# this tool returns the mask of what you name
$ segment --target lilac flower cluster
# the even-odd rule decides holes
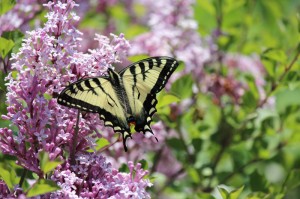
[[[128,163],[130,173],[125,173],[119,172],[115,169],[113,169],[110,163],[107,163],[106,159],[102,156],[98,156],[95,154],[81,154],[77,156],[78,164],[73,166],[66,164],[64,168],[62,167],[57,169],[52,177],[53,180],[57,182],[62,189],[50,195],[50,198],[62,198],[66,197],[73,198],[134,198],[150,198],[150,195],[145,191],[145,187],[149,187],[153,185],[148,181],[150,180],[142,179],[149,173],[142,169],[139,162],[135,167],[132,161]],[[76,194],[80,191],[80,195]]]
[[[43,175],[39,163],[39,152],[45,151],[49,153],[50,160],[57,158],[66,161],[54,173],[51,178],[59,183],[62,190],[53,194],[53,199],[57,196],[64,196],[72,198],[76,196],[82,197],[102,195],[98,198],[107,198],[108,194],[112,198],[141,197],[146,198],[150,197],[144,189],[152,184],[142,178],[148,173],[141,169],[139,163],[135,168],[133,163],[129,163],[131,174],[120,173],[111,167],[103,156],[94,154],[81,154],[87,149],[95,145],[95,138],[102,136],[99,131],[103,125],[97,114],[85,114],[80,118],[78,143],[73,146],[74,127],[77,120],[76,115],[77,111],[57,105],[55,96],[69,83],[86,76],[97,76],[103,74],[111,64],[119,62],[126,54],[129,48],[129,44],[122,34],[119,36],[113,35],[111,40],[105,36],[97,35],[95,39],[98,44],[97,48],[91,50],[87,53],[83,53],[78,50],[83,34],[75,28],[79,18],[72,10],[78,5],[73,0],[66,0],[65,3],[57,2],[58,3],[48,2],[45,6],[50,10],[46,16],[48,20],[44,27],[28,32],[18,53],[13,55],[12,60],[14,60],[12,67],[18,74],[10,73],[7,78],[7,97],[8,111],[7,115],[2,115],[2,119],[10,120],[13,128],[0,128],[0,148],[2,153],[16,157],[17,163],[26,169],[35,173],[39,176]],[[75,165],[70,166],[69,162],[65,160],[65,151],[71,151],[72,147],[76,148],[77,160]],[[5,187],[1,181],[2,194],[9,195]]]
[[[264,77],[265,71],[264,67],[260,60],[258,56],[252,55],[254,56],[249,56],[234,54],[228,54],[224,57],[223,64],[229,67],[231,75],[233,75],[234,71],[239,70],[240,72],[247,73],[251,75],[255,78],[255,83],[259,92],[260,96],[260,99],[264,99],[266,94],[265,95],[265,91],[263,87],[265,86],[265,81]]]

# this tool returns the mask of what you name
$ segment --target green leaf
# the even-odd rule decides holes
[[[171,104],[172,103],[181,101],[180,100],[177,96],[170,94],[164,94],[162,95],[163,94],[159,95],[158,103],[156,107],[158,109]]]
[[[256,107],[257,103],[257,102],[259,99],[259,94],[256,83],[254,77],[249,75],[250,76],[245,76],[246,80],[247,80],[248,88],[249,88],[246,92],[242,97],[242,104],[245,109],[252,110]]]
[[[98,140],[97,138],[95,150],[97,151],[100,150],[100,149],[105,147],[109,145],[110,143],[107,139],[103,138],[99,138]],[[94,151],[93,149],[89,149],[86,151],[90,152],[94,152]]]
[[[45,93],[43,95],[46,100],[51,100],[52,98],[53,97],[49,94]]]
[[[27,193],[26,196],[28,197],[32,197],[44,194],[58,190],[62,189],[54,182],[55,181],[49,180],[41,179],[37,181]]]
[[[229,193],[225,188],[221,187],[218,186],[217,188],[222,198],[223,199],[228,199]]]
[[[144,159],[141,160],[137,162],[141,163],[142,167],[144,170],[148,170],[148,162]]]
[[[287,107],[294,105],[300,105],[300,88],[296,88],[298,89],[290,90],[283,90],[277,93],[276,96],[276,108],[279,113],[281,113],[285,111]]]
[[[23,37],[24,37],[24,34],[18,30],[13,30],[15,31],[11,31],[3,32],[2,37],[8,40],[12,40],[14,42],[14,46],[12,50],[13,53],[16,53],[18,51],[21,46]]]
[[[192,93],[193,79],[191,75],[186,75],[184,76],[183,76],[174,82],[171,87],[171,93],[173,93],[180,97],[182,99],[188,98],[191,97]]]
[[[241,187],[230,192],[229,197],[231,199],[239,199],[239,197],[242,192],[244,188],[244,186]]]
[[[300,186],[300,170],[298,169],[294,169],[296,170],[292,170],[288,175],[283,185],[284,188],[288,190],[290,190]]]
[[[16,0],[1,0],[0,3],[0,15],[3,15],[4,14],[13,8],[16,3]]]
[[[14,42],[19,40],[23,38],[24,36],[24,34],[18,30],[13,30],[15,31],[7,31],[2,33],[1,37],[5,38],[6,39],[14,41]]]
[[[200,192],[202,193],[196,193],[197,198],[196,196],[196,198],[201,199],[217,199],[210,194],[208,193],[204,193]]]
[[[269,49],[267,50],[262,54],[262,58],[269,60],[275,61],[281,63],[286,63],[287,59],[287,57],[283,50],[273,49]]]
[[[6,184],[10,190],[13,190],[15,185],[18,184],[20,178],[18,176],[17,178],[16,172],[11,166],[6,164],[0,163],[0,175],[3,180]]]
[[[59,165],[63,163],[63,161],[61,161],[58,159],[57,159],[50,161],[49,158],[49,154],[45,152],[40,152],[39,157],[40,161],[41,169],[44,173],[45,174],[53,170]]]
[[[244,186],[241,187],[237,189],[231,190],[233,189],[224,185],[220,185],[218,186],[217,187],[217,188],[222,198],[223,199],[239,199],[239,197],[244,188]]]
[[[129,171],[128,165],[124,163],[119,167],[118,171],[121,172],[123,172],[128,173]]]
[[[247,197],[247,199],[281,199],[285,198],[285,196],[286,194],[270,193],[256,192],[252,192],[254,193],[250,193]]]
[[[173,138],[166,140],[167,144],[173,148],[177,150],[184,150],[185,148],[185,147],[182,141],[176,138]]]
[[[267,191],[267,187],[266,186],[267,182],[265,178],[260,174],[256,171],[254,172],[250,175],[250,182],[251,190],[254,191],[263,191],[261,192]]]
[[[190,179],[194,182],[193,183],[199,184],[201,179],[200,178],[200,177],[196,168],[192,167],[189,167],[188,166],[187,171],[189,178]]]
[[[268,194],[261,192],[254,192],[250,193],[247,197],[247,199],[270,199],[270,194]]]
[[[297,20],[298,24],[297,23],[298,27],[298,33],[300,33],[300,14],[298,12],[297,16]],[[299,51],[298,50],[298,52],[299,52]]]
[[[216,19],[215,21],[216,14],[216,10],[212,3],[208,1],[198,0],[197,0],[195,4],[193,5],[195,18],[199,24],[199,32],[201,31],[201,35],[204,33],[208,34],[208,30],[210,30],[214,27],[216,27]],[[204,19],[206,20],[203,20]]]
[[[128,57],[128,61],[129,60],[132,62],[136,62],[141,60],[144,59],[148,58],[150,56],[144,55],[136,55]]]
[[[11,51],[14,46],[14,42],[11,40],[6,39],[2,37],[0,37],[0,55],[2,58],[3,60],[7,55],[7,54]]]
[[[196,151],[200,151],[203,144],[203,140],[199,138],[193,138],[192,140],[192,144],[195,150]]]

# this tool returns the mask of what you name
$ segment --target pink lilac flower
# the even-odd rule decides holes
[[[7,198],[9,196],[10,192],[5,182],[1,180],[0,181],[0,198]]]
[[[246,88],[246,85],[234,79],[234,77],[230,77],[230,76],[225,77],[218,75],[214,74],[208,75],[208,74],[204,76],[204,80],[202,80],[208,83],[204,86],[202,91],[206,93],[211,93],[213,98],[213,102],[219,106],[223,106],[221,99],[222,99],[222,96],[229,96],[232,100],[234,104],[240,104],[241,102],[240,100],[244,93]],[[206,89],[208,90],[203,90]]]
[[[143,178],[149,173],[142,169],[140,163],[134,165],[133,162],[128,162],[130,173],[125,173],[119,172],[108,163],[104,157],[94,154],[81,154],[77,157],[78,165],[74,166],[66,165],[64,169],[63,167],[57,169],[52,177],[53,180],[57,182],[62,189],[54,193],[50,194],[50,198],[61,198],[65,197],[72,198],[134,198],[150,198],[150,195],[144,189],[153,185],[148,180]],[[80,195],[76,194],[80,189]]]
[[[45,15],[48,20],[42,28],[27,32],[26,37],[18,53],[14,54],[12,58],[14,62],[12,66],[19,73],[15,76],[12,72],[7,77],[7,114],[2,116],[2,119],[10,120],[16,131],[6,128],[0,128],[0,149],[2,153],[14,156],[17,160],[16,163],[40,176],[44,175],[39,166],[38,153],[42,151],[48,152],[51,160],[58,158],[62,160],[66,159],[64,151],[70,151],[73,147],[74,126],[77,120],[77,110],[67,108],[58,105],[55,97],[68,83],[87,76],[95,76],[102,75],[113,63],[117,63],[126,56],[129,45],[123,34],[111,35],[112,39],[97,34],[95,38],[99,46],[85,54],[77,50],[82,38],[82,33],[75,28],[79,18],[72,10],[78,5],[73,0],[66,0],[64,4],[59,1],[57,3],[49,2],[45,5],[50,11]],[[108,194],[113,198],[138,197],[149,198],[148,193],[144,190],[152,184],[142,178],[148,173],[141,169],[139,164],[135,167],[136,173],[134,179],[132,170],[130,174],[120,173],[109,164],[103,156],[92,153],[88,154],[82,153],[95,144],[96,139],[106,134],[99,131],[105,131],[113,133],[109,128],[103,128],[103,123],[99,118],[98,114],[91,114],[83,113],[79,123],[79,135],[76,150],[77,157],[76,164],[70,166],[68,160],[56,169],[52,178],[64,189],[53,194],[53,199],[57,196],[72,198],[102,195],[105,199]],[[7,190],[3,184],[1,194],[6,194]],[[129,162],[129,166],[133,171],[134,165]],[[77,187],[81,188],[80,192]]]
[[[225,65],[229,67],[229,70],[233,75],[234,71],[239,70],[240,72],[247,73],[253,76],[255,80],[255,83],[258,89],[260,95],[260,99],[264,99],[266,94],[265,93],[264,88],[265,82],[264,78],[265,70],[263,65],[257,56],[253,55],[254,56],[247,56],[235,54],[227,54],[223,60],[224,64]]]

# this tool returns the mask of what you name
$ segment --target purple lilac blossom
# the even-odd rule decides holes
[[[90,49],[88,53],[78,51],[82,37],[82,33],[76,29],[74,24],[78,23],[79,17],[71,10],[78,5],[73,1],[68,0],[64,3],[58,1],[57,3],[49,2],[45,5],[49,10],[46,16],[48,20],[42,28],[28,32],[18,53],[12,55],[13,64],[12,68],[19,74],[10,73],[7,77],[7,115],[1,115],[3,119],[10,120],[15,131],[9,128],[0,128],[0,148],[2,153],[14,156],[17,160],[17,164],[35,173],[39,176],[43,175],[39,164],[38,153],[44,151],[49,153],[50,160],[57,158],[65,160],[65,151],[70,151],[73,145],[73,137],[77,110],[59,106],[56,101],[55,95],[61,91],[68,83],[87,76],[98,76],[103,74],[113,63],[117,63],[125,57],[130,45],[122,33],[118,36],[111,35],[112,39],[99,35],[95,37],[98,47],[94,49]],[[150,198],[149,194],[144,190],[152,184],[147,180],[143,179],[147,172],[142,169],[140,164],[134,166],[132,162],[127,163],[130,169],[129,174],[119,172],[111,166],[102,155],[98,155],[94,153],[86,154],[85,150],[95,145],[96,138],[101,137],[100,130],[104,130],[103,123],[99,118],[98,114],[82,114],[79,124],[79,136],[76,148],[77,164],[70,166],[68,161],[56,168],[51,178],[63,189],[50,195],[50,197],[81,198],[90,196],[101,198]],[[0,190],[2,195],[13,197],[12,192],[8,194],[6,186],[1,182]]]
[[[259,92],[260,96],[260,99],[264,99],[266,96],[265,91],[263,87],[265,86],[265,81],[264,77],[265,73],[265,70],[263,65],[259,59],[259,57],[254,55],[252,56],[247,56],[235,54],[227,54],[223,60],[224,64],[225,65],[229,67],[230,71],[230,73],[234,73],[234,71],[238,69],[240,72],[247,73],[251,75],[255,78],[255,83]]]
[[[143,179],[148,173],[148,171],[142,170],[140,162],[134,166],[133,162],[128,162],[130,173],[125,173],[119,172],[108,163],[104,157],[94,154],[81,154],[77,156],[77,157],[78,164],[73,166],[66,164],[64,168],[58,168],[52,177],[52,180],[56,181],[62,189],[50,195],[50,198],[62,198],[66,197],[75,198],[137,198],[150,198],[150,195],[145,191],[145,187],[149,187],[153,185],[147,179]],[[80,189],[80,195],[76,194]]]

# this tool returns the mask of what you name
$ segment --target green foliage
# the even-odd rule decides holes
[[[6,39],[2,37],[0,37],[0,55],[2,59],[4,59],[12,49],[14,46],[14,42],[11,40]]]
[[[97,139],[95,144],[96,144],[95,148],[93,149],[86,150],[89,152],[94,152],[95,149],[97,151],[109,145],[110,143],[107,139],[103,138],[98,138],[100,139]]]
[[[14,53],[18,52],[18,51],[21,46],[22,40],[24,36],[25,35],[21,32],[17,30],[15,30],[13,31],[3,32],[1,36],[6,39],[14,42],[14,47],[13,45],[12,52]]]
[[[13,187],[18,184],[20,179],[17,175],[15,169],[12,165],[3,163],[0,163],[0,176],[1,178],[6,184],[11,191],[15,188]]]
[[[190,97],[192,94],[192,90],[193,80],[191,76],[192,75],[185,75],[174,82],[171,87],[171,93],[173,93],[178,96],[180,97],[178,98],[184,99]]]
[[[28,197],[32,197],[56,191],[60,189],[60,187],[53,181],[52,180],[40,179],[29,189],[26,195]]]
[[[222,199],[239,199],[239,197],[244,188],[243,186],[237,189],[230,191],[229,191],[224,187],[222,187],[218,186],[217,188],[219,192],[222,197]]]
[[[48,153],[44,152],[40,152],[39,155],[39,157],[41,169],[42,170],[44,174],[46,174],[51,171],[52,171],[59,165],[63,163],[64,162],[58,159],[53,160],[49,160],[49,156]]]
[[[4,14],[13,8],[16,3],[16,0],[1,0],[0,3],[0,16]]]
[[[299,106],[300,104],[300,88],[296,88],[296,89],[289,90],[291,89],[285,89],[280,91],[276,93],[276,108],[279,113],[284,113],[289,107],[294,106]]]
[[[282,187],[283,189],[288,190],[290,189],[291,190],[296,188],[300,186],[300,171],[299,169],[295,169],[291,171],[290,171]]]
[[[156,107],[158,109],[162,108],[173,103],[179,102],[180,100],[177,96],[170,94],[159,94],[158,99],[158,103]]]

